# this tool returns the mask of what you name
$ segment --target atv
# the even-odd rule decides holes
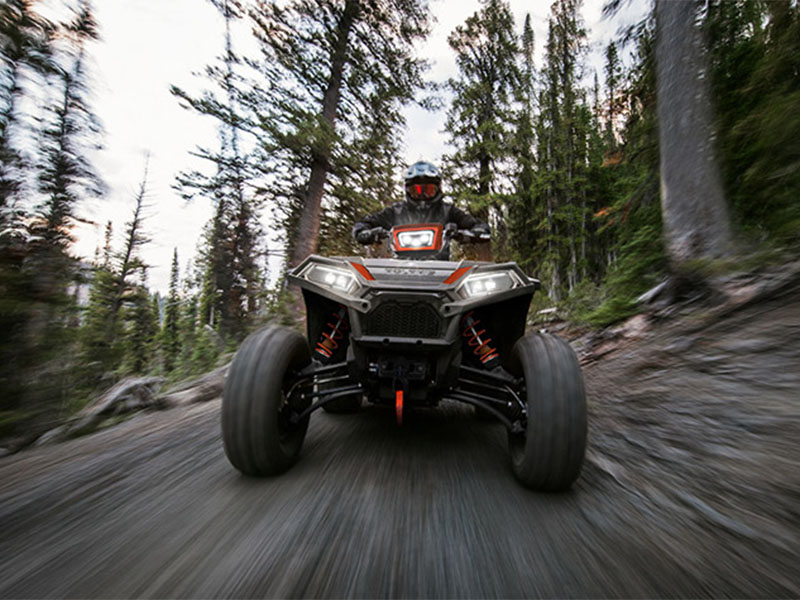
[[[279,474],[297,461],[312,413],[319,408],[332,412],[357,412],[365,402],[393,407],[394,417],[401,426],[405,411],[415,407],[434,407],[444,399],[472,405],[480,417],[495,419],[507,428],[512,471],[521,484],[540,491],[566,491],[579,475],[585,451],[587,428],[587,410],[582,376],[577,357],[566,341],[545,333],[524,333],[531,298],[540,285],[513,263],[432,260],[452,238],[464,244],[486,242],[489,234],[475,234],[434,223],[396,227],[388,234],[396,258],[326,257],[311,255],[288,274],[289,281],[301,288],[307,311],[307,338],[287,327],[268,326],[250,335],[235,354],[225,383],[222,406],[222,434],[225,452],[232,465],[244,474],[259,476]]]

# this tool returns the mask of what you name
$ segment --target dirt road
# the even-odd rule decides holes
[[[676,596],[799,597],[800,591],[800,305],[797,286],[776,298],[731,314],[708,327],[672,322],[644,333],[584,369],[592,410],[589,454],[582,476],[569,494],[543,496],[517,486],[508,468],[504,429],[475,420],[469,410],[455,405],[410,415],[402,430],[395,426],[390,411],[371,409],[354,416],[314,414],[300,463],[283,477],[260,480],[241,477],[225,460],[219,434],[219,402],[140,415],[114,428],[70,442],[31,450],[0,460],[0,597],[631,597]]]

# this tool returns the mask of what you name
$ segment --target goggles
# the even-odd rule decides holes
[[[439,193],[439,185],[435,183],[416,183],[412,184],[409,184],[406,188],[407,193],[410,198],[414,200],[431,200]]]

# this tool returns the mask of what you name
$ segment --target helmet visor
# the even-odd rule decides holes
[[[408,195],[412,200],[423,201],[429,201],[435,198],[439,191],[439,185],[435,183],[411,183],[406,188]]]

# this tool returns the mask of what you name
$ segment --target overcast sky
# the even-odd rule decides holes
[[[198,145],[214,146],[217,126],[211,118],[202,118],[182,109],[168,90],[171,84],[197,91],[203,80],[192,76],[222,52],[224,24],[217,11],[205,0],[94,0],[94,4],[103,40],[92,47],[95,110],[105,127],[104,147],[95,164],[111,188],[107,197],[88,207],[86,216],[96,224],[80,228],[76,254],[90,258],[102,240],[106,220],[113,220],[117,245],[133,207],[133,199],[142,176],[145,153],[150,152],[148,187],[149,214],[144,226],[153,240],[142,249],[145,261],[150,265],[150,287],[166,292],[173,247],[178,247],[182,276],[189,260],[194,256],[199,236],[213,209],[204,199],[187,204],[170,188],[178,172],[199,166],[189,153]],[[429,39],[420,50],[432,63],[431,80],[442,81],[455,74],[455,62],[446,40],[451,31],[479,8],[479,0],[432,0],[431,7],[437,22]],[[405,155],[410,163],[422,157],[435,161],[447,150],[442,132],[445,112],[429,113],[413,107],[407,111],[408,126]],[[601,50],[613,36],[620,22],[644,11],[644,3],[634,4],[629,13],[611,22],[601,20],[602,0],[587,0],[583,15],[590,33],[590,68],[602,69]],[[531,14],[536,39],[537,65],[540,65],[550,1],[511,0],[519,32],[527,12]]]

